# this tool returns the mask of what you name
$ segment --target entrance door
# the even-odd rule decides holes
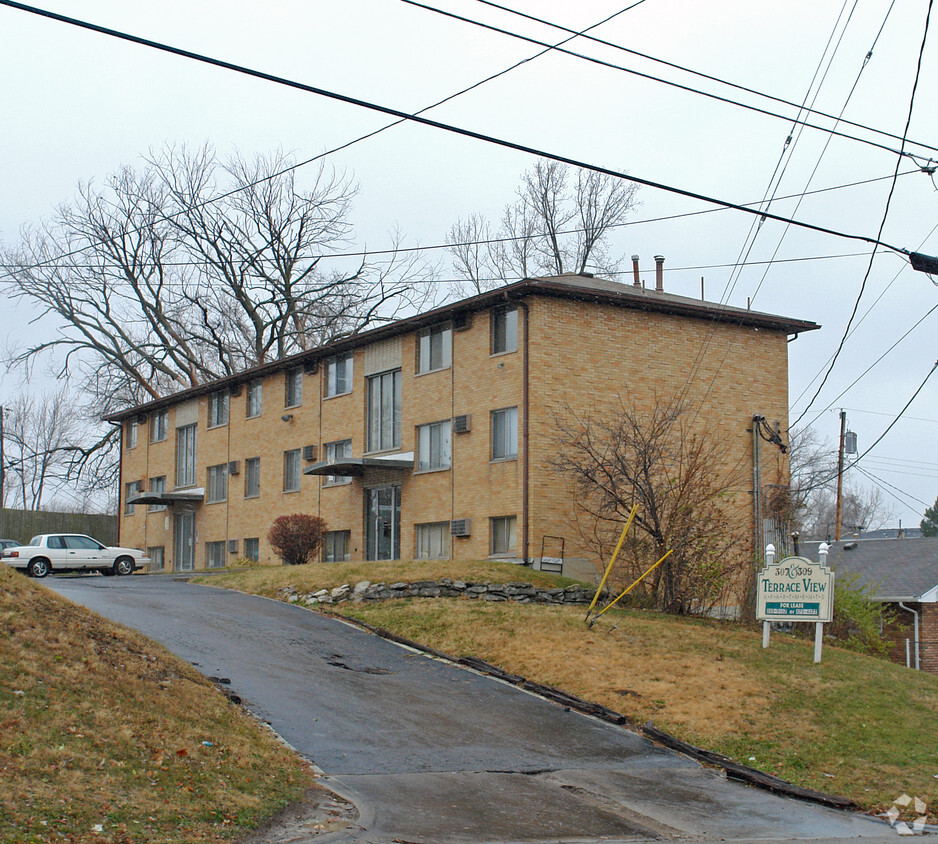
[[[396,485],[367,490],[366,507],[366,560],[395,560],[400,558],[400,525],[401,503],[401,485]]]
[[[175,570],[179,571],[190,570],[194,568],[195,513],[190,511],[175,514]]]

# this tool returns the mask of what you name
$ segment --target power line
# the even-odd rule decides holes
[[[876,245],[874,244],[869,263],[843,335],[831,361],[830,365],[815,393],[794,424],[796,426],[808,411],[820,393],[826,383],[850,333],[850,329],[855,318],[867,284],[872,269],[876,254]],[[911,121],[920,75],[933,1],[929,1],[923,33],[917,61],[915,77],[912,88],[903,136],[903,148],[905,143],[904,139],[907,134]],[[901,158],[897,156],[895,175],[892,181],[879,228],[877,239],[882,235],[889,212],[897,181]]]
[[[619,44],[589,35],[585,31],[577,34],[586,40],[710,81],[783,105],[805,111],[827,119],[835,120],[856,128],[863,129],[899,141],[902,137],[890,132],[829,114],[813,108],[805,108],[791,101],[684,66],[631,49]],[[475,0],[479,3],[564,32],[575,33],[575,30],[530,14],[501,5],[490,0]],[[933,151],[938,151],[938,147],[934,147],[925,143],[912,141],[918,146]],[[885,19],[875,39],[878,40],[885,24]],[[887,19],[895,0],[894,0],[886,14]]]
[[[931,505],[904,491],[873,474],[861,466],[858,470],[881,489],[905,506],[915,510],[909,504],[884,487],[892,489],[906,498],[921,504],[927,508]]]
[[[585,61],[652,81],[727,104],[732,105],[767,116],[787,121],[792,119],[784,115],[708,92],[584,54],[562,48],[556,47],[557,52]],[[415,0],[401,0],[403,3],[525,42],[546,47],[546,42],[451,12],[437,8]],[[800,125],[878,148],[891,153],[906,156],[914,160],[924,157],[890,147],[871,140],[843,133],[814,124],[798,120]],[[924,148],[938,152],[938,148],[920,144]],[[862,127],[872,131],[877,131],[869,127]]]
[[[752,209],[742,205],[597,165],[544,150],[405,112],[386,106],[335,92],[173,46],[9,0],[0,0],[0,4],[36,15],[171,54],[340,102],[391,116],[500,147],[555,161],[699,201],[792,225],[819,233],[881,246],[903,255],[910,255],[908,250],[868,236],[849,233]]]

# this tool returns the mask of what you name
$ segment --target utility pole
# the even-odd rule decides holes
[[[844,458],[844,451],[846,424],[846,414],[844,410],[840,410],[840,432],[838,458],[836,508],[835,541],[841,541],[842,507],[843,470]]]

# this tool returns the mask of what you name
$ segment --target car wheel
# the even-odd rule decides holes
[[[37,558],[30,561],[27,568],[27,573],[31,576],[37,578],[42,578],[48,575],[51,570],[50,562],[45,558]]]
[[[117,559],[114,564],[113,568],[113,572],[118,575],[132,575],[135,569],[134,562],[130,557],[124,556]]]

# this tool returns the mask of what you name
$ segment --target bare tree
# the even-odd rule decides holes
[[[608,253],[608,235],[612,227],[622,223],[636,206],[637,184],[587,170],[577,170],[573,180],[569,166],[542,158],[523,176],[515,201],[507,205],[498,228],[493,228],[484,217],[474,214],[454,224],[447,238],[455,272],[463,281],[457,285],[457,292],[463,295],[482,292],[513,280],[539,275],[557,275],[567,272],[582,273],[588,269],[599,274],[617,273],[621,259],[613,259]]]
[[[4,258],[11,268],[0,281],[0,290],[12,299],[28,300],[54,325],[44,339],[12,352],[8,360],[28,372],[41,360],[53,361],[57,377],[76,377],[88,398],[87,415],[93,418],[366,329],[426,305],[433,285],[422,284],[428,271],[393,254],[374,262],[364,257],[348,268],[325,260],[349,245],[352,234],[349,211],[356,189],[350,180],[320,169],[306,188],[299,185],[291,161],[283,155],[222,163],[208,146],[199,149],[169,148],[151,155],[142,171],[125,168],[110,178],[102,190],[84,184],[75,203],[61,206],[51,221],[23,231],[20,246]],[[109,470],[115,438],[109,431],[96,442],[75,449],[73,468]]]
[[[729,501],[740,489],[744,477],[740,467],[726,464],[723,451],[706,429],[691,429],[686,413],[660,402],[643,411],[622,400],[614,411],[580,416],[568,408],[556,420],[559,450],[553,466],[571,480],[581,516],[581,535],[605,558],[635,503],[638,508],[620,576],[631,580],[672,549],[674,553],[649,577],[644,590],[651,603],[659,609],[679,613],[708,612],[739,586],[747,567],[747,536]]]

